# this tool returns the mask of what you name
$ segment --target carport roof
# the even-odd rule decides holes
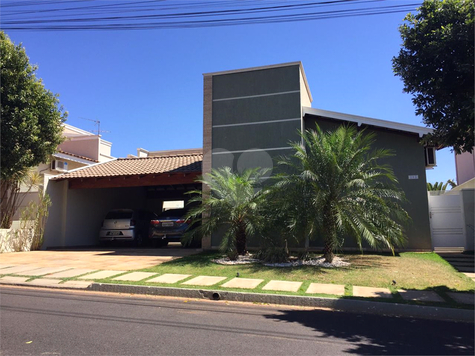
[[[197,153],[176,154],[164,156],[158,156],[135,158],[121,158],[77,169],[53,178],[52,180],[76,179],[118,177],[170,173],[201,173],[201,168],[203,153]]]

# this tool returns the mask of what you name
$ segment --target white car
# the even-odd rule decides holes
[[[150,221],[156,219],[157,215],[154,213],[149,211],[136,209],[115,209],[108,212],[103,222],[100,232],[100,240],[101,244],[114,241],[126,241],[134,243],[135,246],[141,246],[148,237],[149,235]]]

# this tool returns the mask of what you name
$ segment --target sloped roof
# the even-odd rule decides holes
[[[59,149],[56,151],[58,152],[52,155],[54,156],[61,159],[68,159],[72,161],[76,161],[81,163],[83,162],[73,159],[75,158],[79,158],[79,159],[97,163],[98,161],[85,156],[79,155],[73,153],[67,152],[61,149]]]
[[[155,174],[170,173],[200,173],[203,157],[202,153],[193,153],[191,154],[178,154],[167,156],[157,156],[137,158],[122,158],[77,169],[53,178],[53,180],[57,180],[83,178],[97,178],[108,177],[129,176]]]

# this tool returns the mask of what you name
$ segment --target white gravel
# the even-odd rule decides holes
[[[270,267],[292,267],[305,265],[310,266],[315,266],[329,268],[342,267],[346,267],[350,265],[350,263],[345,261],[341,258],[335,256],[331,264],[325,261],[324,257],[321,257],[302,261],[295,259],[289,262],[285,263],[263,263],[263,265]],[[239,256],[237,260],[231,260],[227,257],[211,260],[217,264],[228,265],[239,265],[255,263],[261,263],[261,261],[252,257],[252,255],[247,256]]]

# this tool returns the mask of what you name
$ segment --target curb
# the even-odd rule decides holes
[[[474,310],[412,305],[393,303],[384,303],[372,301],[351,300],[345,299],[335,299],[320,297],[294,296],[287,295],[269,294],[249,293],[178,288],[129,285],[93,283],[86,289],[92,291],[165,296],[187,298],[231,301],[272,304],[312,307],[329,308],[337,311],[398,317],[404,317],[435,320],[456,321],[474,323]]]

